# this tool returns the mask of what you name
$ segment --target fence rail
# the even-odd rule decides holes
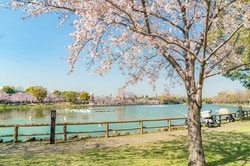
[[[183,117],[184,118],[171,118],[153,119],[137,120],[119,121],[115,121],[93,122],[76,122],[60,123],[56,123],[56,126],[62,126],[62,131],[54,133],[57,135],[62,135],[62,140],[67,140],[69,137],[69,135],[77,134],[96,133],[103,133],[106,138],[111,137],[110,132],[116,132],[136,130],[137,131],[141,134],[145,133],[145,130],[150,129],[164,129],[168,131],[170,131],[174,128],[179,128],[184,125],[184,121],[187,119]],[[18,137],[43,136],[48,136],[51,134],[46,132],[42,133],[23,134],[19,134],[19,130],[20,128],[31,127],[36,127],[45,126],[50,127],[51,125],[50,123],[38,124],[31,123],[27,124],[0,124],[0,128],[13,128],[13,134],[0,135],[0,138],[7,137],[13,137],[13,142],[18,142]],[[73,131],[69,131],[67,130],[69,126],[74,126],[76,125],[84,126],[89,125],[104,125],[105,129],[95,130],[89,130]],[[137,127],[133,127],[119,128],[111,127],[112,124],[128,124],[130,123],[137,123]],[[144,124],[147,122],[160,122],[158,121],[163,121],[165,125],[157,125],[155,126],[153,125],[149,126]],[[229,116],[231,114],[226,114],[222,115],[216,115],[220,122],[222,122],[222,121],[226,119],[224,118]],[[250,110],[248,111],[244,111],[244,117],[246,117],[250,116]],[[182,119],[183,123],[174,124],[174,121],[181,121]],[[234,117],[236,117],[236,113],[232,113]]]

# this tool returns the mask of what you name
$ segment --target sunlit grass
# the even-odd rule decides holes
[[[130,165],[135,166],[162,166],[171,165],[180,166],[187,165],[188,152],[187,149],[187,138],[184,136],[177,136],[173,141],[160,141],[149,143],[143,143],[136,145],[129,145],[112,148],[98,148],[81,151],[67,152],[66,148],[64,153],[46,153],[23,155],[13,155],[11,154],[3,156],[0,155],[0,165],[62,165],[105,166],[126,166]],[[243,123],[247,125],[243,127],[239,131],[221,132],[207,132],[203,133],[203,141],[206,160],[208,166],[237,166],[239,165],[250,166],[250,119],[246,122],[234,122],[236,126],[239,123]]]

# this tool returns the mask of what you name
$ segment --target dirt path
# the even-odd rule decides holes
[[[187,136],[187,130],[177,130],[175,131],[165,132],[149,133],[141,135],[131,135],[115,137],[105,138],[93,138],[85,140],[77,140],[79,141],[73,140],[74,141],[57,142],[53,145],[51,145],[46,141],[37,142],[15,143],[4,143],[0,144],[0,156],[3,156],[11,154],[25,154],[25,155],[46,153],[55,152],[61,152],[68,151],[66,152],[75,151],[80,151],[88,149],[100,148],[109,147],[115,147],[129,145],[133,145],[140,144],[157,141],[163,141],[172,140],[179,136]],[[250,127],[250,120],[243,122],[236,122],[223,124],[221,127],[209,128],[203,127],[201,132],[207,132],[220,131],[224,132],[231,131],[239,131],[243,125],[246,127],[246,125]]]

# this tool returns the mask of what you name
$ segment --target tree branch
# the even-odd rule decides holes
[[[210,54],[205,60],[206,61],[212,57],[215,53],[227,43],[238,31],[242,28],[244,24],[241,24],[240,26],[236,28],[234,32],[231,33],[231,36],[230,34],[224,42],[223,40],[223,44],[222,42],[216,49],[215,47],[215,50],[211,53]]]
[[[231,48],[228,52],[229,53],[227,53],[221,58],[210,67],[210,68],[206,73],[207,76],[213,69],[217,67],[219,63],[220,63],[227,57],[231,54],[232,50]],[[233,44],[234,47],[236,43],[238,39],[238,37],[239,35],[238,35],[235,40]]]
[[[117,5],[112,2],[113,1],[107,0],[105,1],[109,3],[120,11],[126,14],[129,18],[130,19],[134,29],[136,29],[136,26],[134,21],[130,14],[126,12],[126,11],[122,9]]]
[[[171,42],[158,35],[153,34],[149,34],[145,32],[140,31],[136,29],[129,29],[140,34],[150,37],[158,38],[163,41],[167,44],[170,44],[175,45],[183,50],[188,52],[192,55],[195,56],[195,55],[192,50],[189,49],[176,42]]]
[[[148,14],[147,13],[145,0],[141,0],[143,8],[144,18],[146,23],[147,31],[150,35],[151,33],[151,31],[149,21]]]
[[[82,10],[80,9],[73,9],[66,6],[62,6],[56,5],[51,4],[49,1],[45,1],[43,4],[44,7],[51,7],[55,9],[65,10],[73,12],[76,12],[76,10]],[[13,0],[19,3],[22,2],[26,4],[30,4],[39,6],[42,5],[38,2],[36,2],[29,0]]]
[[[147,12],[147,14],[153,17],[155,17],[164,21],[175,27],[180,30],[183,31],[182,27],[181,27],[176,24],[175,24],[166,18],[159,15],[155,13]],[[143,11],[136,9],[133,7],[133,9],[132,7],[133,11],[141,13],[143,13]]]
[[[231,67],[225,68],[217,72],[209,74],[209,75],[204,76],[204,79],[207,78],[217,75],[221,74],[234,70],[243,66],[245,66],[250,65],[250,62],[241,64]]]
[[[171,56],[164,50],[163,53],[164,57],[168,60],[166,61],[169,61],[172,66],[183,80],[185,80],[185,73],[182,69],[179,63],[177,63],[175,59]]]
[[[202,87],[204,79],[203,80],[205,69],[205,64],[206,64],[204,60],[205,60],[206,54],[207,45],[208,35],[209,23],[210,7],[210,1],[208,0],[206,0],[207,9],[206,10],[205,26],[204,32],[203,43],[203,50],[201,60],[200,67],[200,71],[198,81],[198,86],[201,87]]]

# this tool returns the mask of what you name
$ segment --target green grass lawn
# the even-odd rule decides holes
[[[59,165],[68,165],[99,166],[162,166],[169,165],[180,166],[187,165],[188,152],[187,149],[187,138],[184,136],[177,136],[175,140],[169,141],[161,141],[149,143],[145,143],[136,145],[129,145],[113,148],[99,148],[82,151],[68,152],[68,154],[66,148],[64,153],[42,153],[30,155],[13,154],[5,155],[0,155],[0,165]],[[247,124],[239,130],[233,130],[229,132],[203,132],[203,141],[206,160],[208,166],[250,166],[250,117],[246,122],[232,122],[236,124],[241,123]]]

